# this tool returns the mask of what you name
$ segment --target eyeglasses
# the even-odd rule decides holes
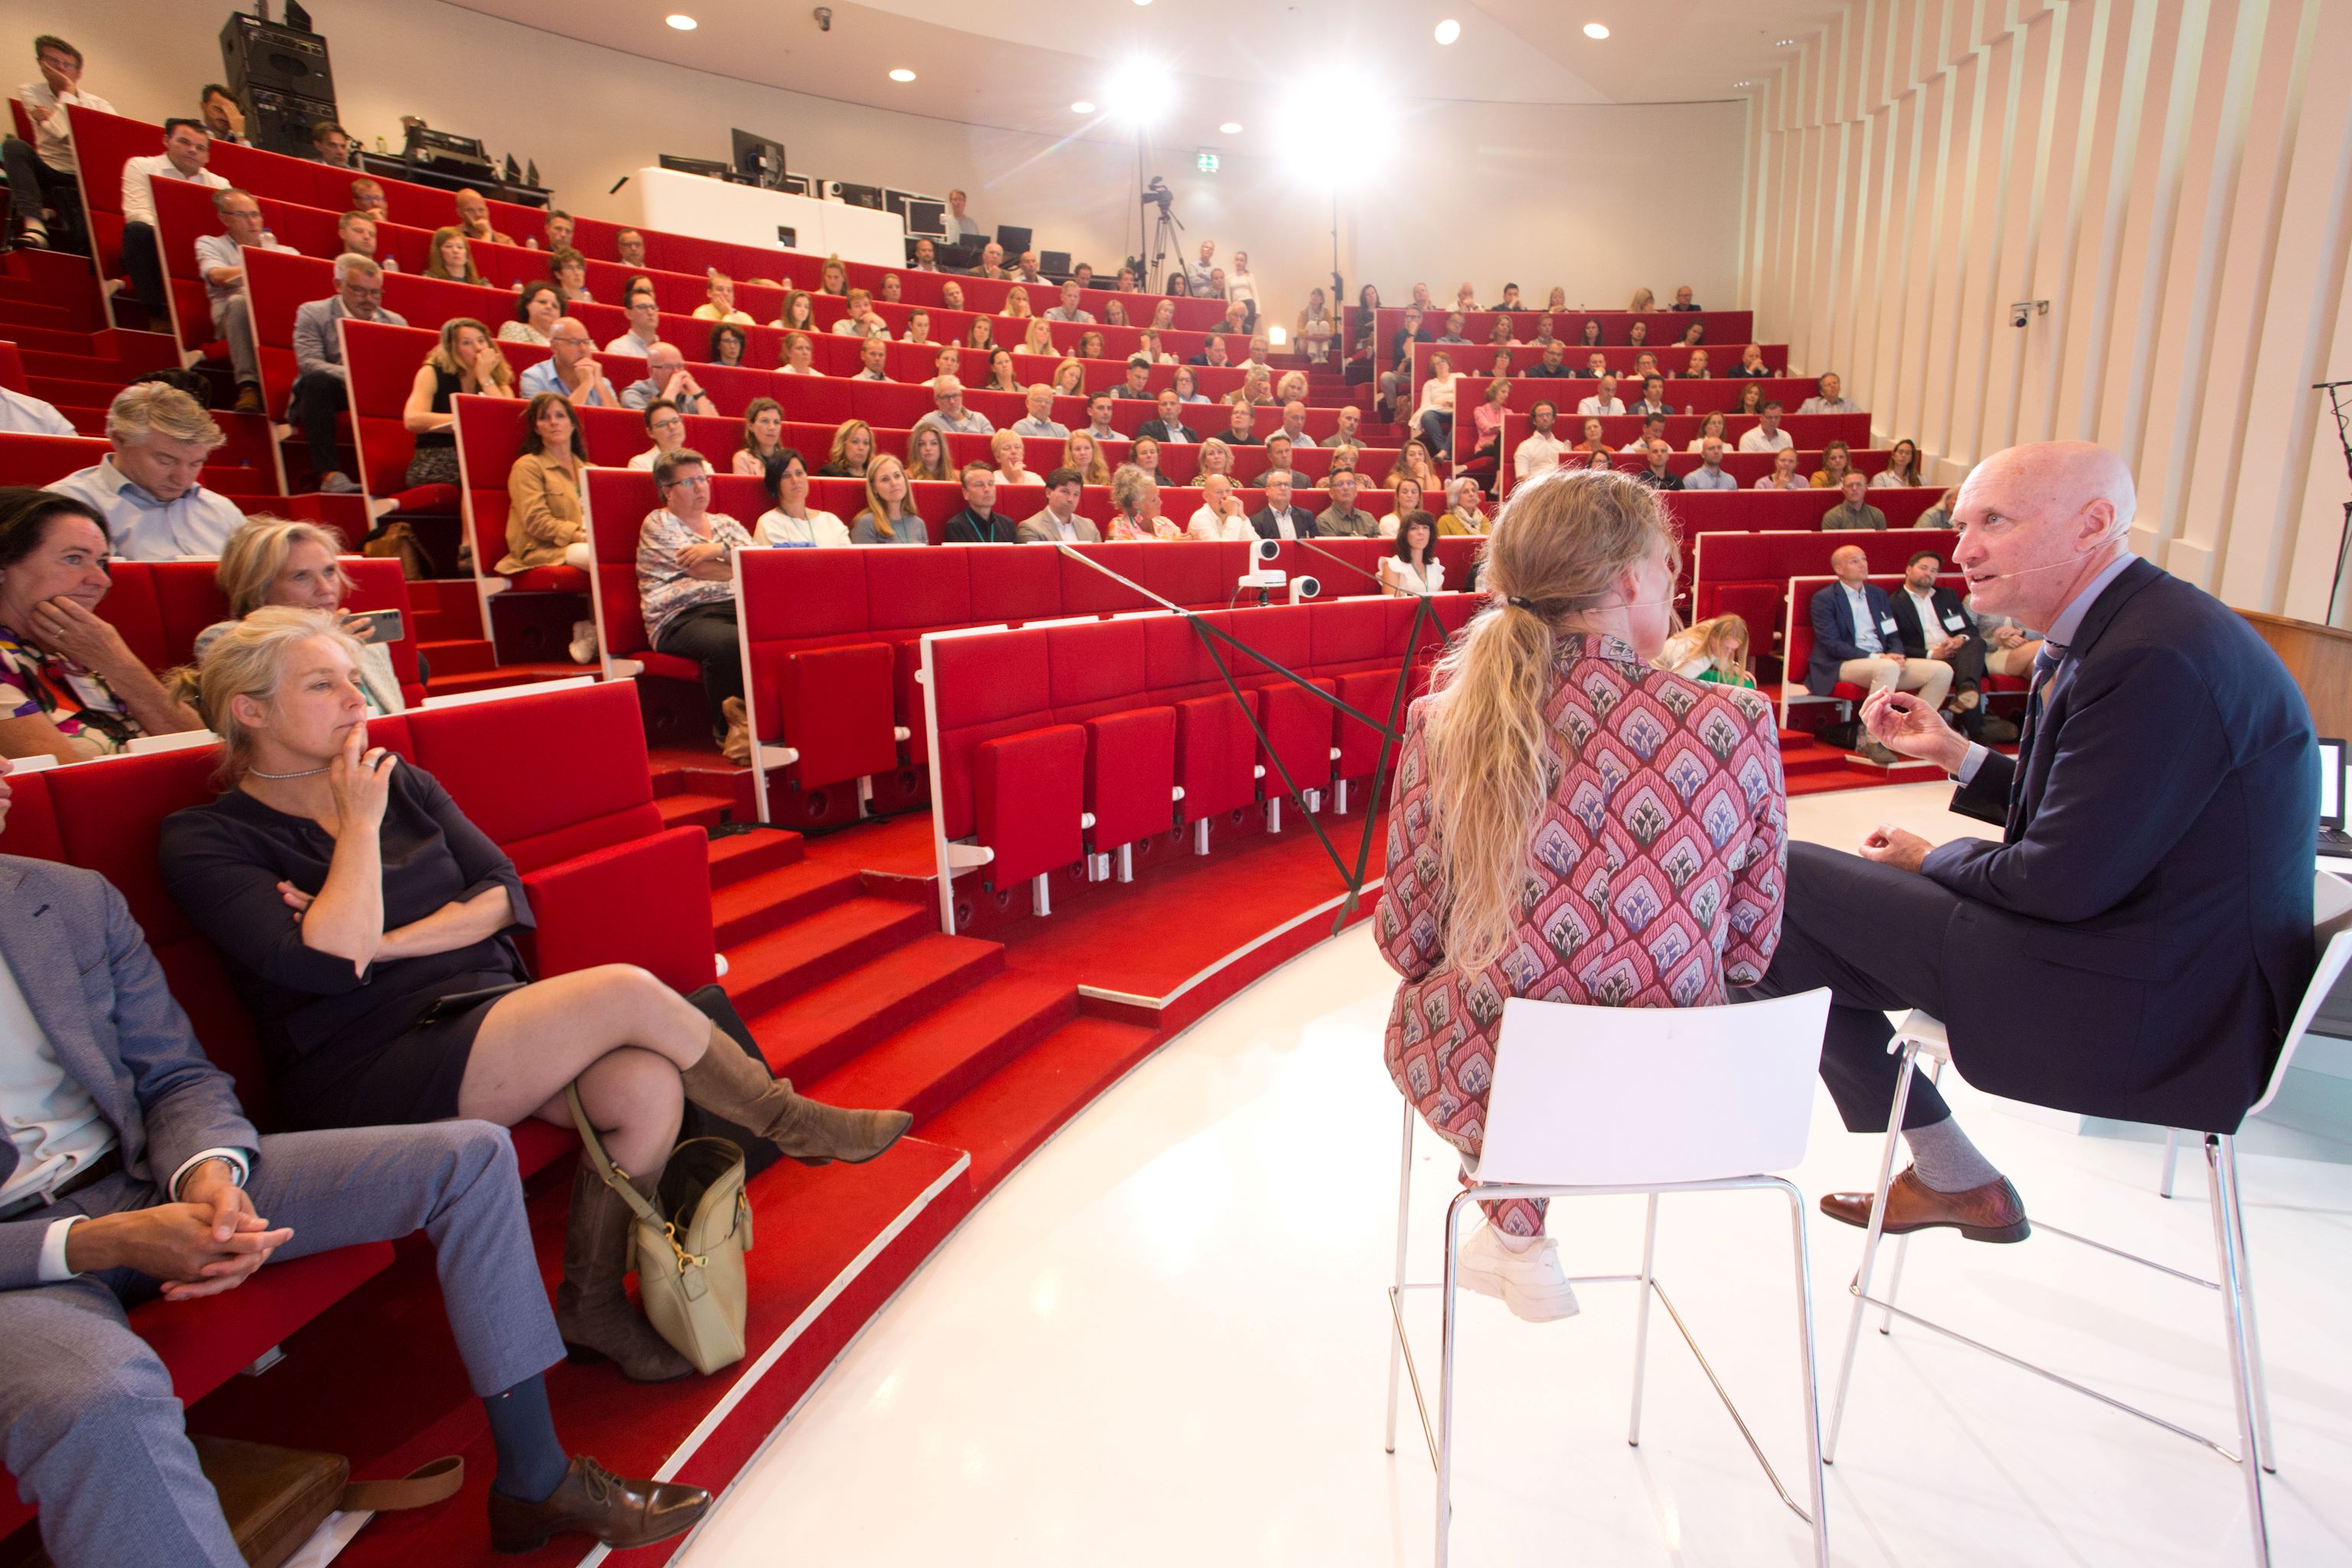
[[[710,477],[707,474],[697,474],[692,476],[677,478],[670,481],[668,488],[677,488],[687,486],[708,486],[710,482]]]

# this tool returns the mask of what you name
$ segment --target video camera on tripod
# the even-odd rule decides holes
[[[1163,176],[1151,176],[1140,198],[1140,205],[1148,207],[1157,205],[1163,216],[1172,218],[1172,192],[1167,185]]]

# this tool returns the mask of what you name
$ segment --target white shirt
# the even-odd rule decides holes
[[[1075,524],[1076,513],[1066,519],[1061,518],[1049,508],[1031,521],[1049,523],[1058,533],[1064,542],[1076,542],[1078,538]]]
[[[1286,429],[1278,433],[1287,437],[1292,443],[1294,450],[1317,448],[1318,444],[1315,438],[1302,430],[1295,433]]]
[[[1187,538],[1211,542],[1255,536],[1245,517],[1228,519],[1212,510],[1204,504],[1193,513],[1188,523]],[[1238,525],[1240,532],[1228,532],[1231,525]]]
[[[606,343],[602,352],[608,354],[637,358],[648,357],[651,350],[657,339],[645,339],[633,330]]]
[[[805,519],[792,518],[772,508],[761,516],[753,531],[753,537],[760,545],[772,547],[809,545],[821,548],[847,547],[852,543],[847,528],[834,513],[811,508]]]
[[[1616,416],[1625,414],[1625,408],[1622,399],[1612,397],[1604,401],[1597,396],[1589,396],[1580,400],[1577,410],[1579,416]]]
[[[1796,412],[1804,415],[1822,414],[1842,415],[1861,412],[1851,399],[1841,396],[1835,400],[1825,399],[1816,395],[1804,399]]]
[[[205,168],[192,176],[182,174],[164,153],[125,160],[122,172],[121,193],[121,212],[125,223],[142,223],[153,227],[157,220],[150,180],[158,178],[174,180],[216,190],[228,187],[227,180]]]
[[[110,455],[99,464],[79,471],[47,488],[84,501],[104,517],[113,554],[120,559],[140,561],[171,560],[183,555],[218,556],[230,535],[245,523],[244,514],[232,502],[195,484],[170,503],[163,502],[122,475]]]
[[[226,234],[201,236],[194,245],[196,266],[216,315],[221,303],[247,292],[245,278],[225,284],[213,282],[208,273],[215,268],[244,269],[246,248]],[[256,248],[296,255],[294,248],[278,243],[266,234]]]
[[[35,127],[37,153],[42,163],[56,172],[71,174],[77,170],[77,159],[67,106],[78,105],[111,115],[117,111],[106,100],[78,89],[59,98],[51,91],[45,78],[39,78],[18,88],[17,94]],[[36,106],[55,110],[46,125],[29,112]]]
[[[1905,478],[1891,467],[1881,470],[1870,478],[1869,488],[1896,488],[1905,486]]]
[[[1522,481],[1553,470],[1559,467],[1561,456],[1571,449],[1571,445],[1549,433],[1538,432],[1531,435],[1520,443],[1514,455],[1515,474]]]
[[[660,458],[661,453],[659,447],[652,447],[631,458],[627,465],[629,468],[641,471],[650,471],[654,465]]]
[[[51,405],[25,394],[0,386],[0,431],[65,436],[79,434],[68,421]]]
[[[1400,558],[1385,557],[1381,563],[1383,576],[1392,584],[1412,594],[1433,595],[1444,591],[1444,563],[1433,557],[1428,561],[1425,571]]]
[[[1738,450],[1743,453],[1772,453],[1793,447],[1792,438],[1785,429],[1780,429],[1768,436],[1760,425],[1747,431],[1738,438]]]
[[[1840,583],[1848,603],[1854,628],[1854,643],[1867,654],[1876,655],[1884,651],[1886,646],[1869,604],[1865,588]]]

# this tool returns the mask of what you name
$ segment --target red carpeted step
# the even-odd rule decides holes
[[[431,662],[430,691],[434,696],[595,675],[595,666],[579,666],[569,661],[496,664],[488,643],[480,639],[459,639],[450,643],[423,645],[419,649]],[[443,648],[455,655],[456,669],[449,669],[444,663]]]
[[[43,302],[31,299],[0,294],[0,331],[11,336],[20,328],[53,331],[79,331],[76,313],[64,306]]]
[[[123,379],[100,380],[90,378],[100,368],[87,362],[76,362],[79,375],[62,375],[37,373],[27,364],[26,386],[31,395],[59,407],[107,407],[124,384]]]
[[[495,657],[488,639],[476,637],[444,640],[420,640],[417,651],[431,664],[431,680],[437,689],[444,681],[464,675],[495,669]]]
[[[58,329],[29,324],[9,326],[7,334],[27,356],[36,352],[50,355],[95,357],[101,352],[92,334],[87,331]]]
[[[1026,1156],[1118,1078],[1149,1055],[1160,1041],[1157,1032],[1142,1026],[1083,1016],[1071,1021],[968,1092],[940,1114],[917,1125],[920,1137],[971,1152],[971,1181],[975,1192],[984,1195]]]
[[[746,1016],[776,1075],[802,1083],[831,1072],[862,1049],[909,1026],[938,1006],[1003,972],[1003,957],[1000,944],[932,933],[904,942],[871,962],[777,1006]],[[730,994],[738,994],[731,973],[727,985]],[[819,921],[834,918],[838,910],[815,917]]]
[[[860,897],[864,887],[856,875],[797,860],[772,870],[742,877],[723,887],[714,887],[713,908],[715,939],[720,951],[730,952],[768,932]]]
[[[938,913],[915,905],[858,894],[814,910],[785,929],[763,931],[739,943],[721,942],[730,964],[725,988],[745,1016],[777,1007],[860,966],[906,946],[937,926]],[[822,877],[825,869],[808,865],[803,876]]]
[[[803,841],[799,834],[782,829],[756,827],[751,831],[712,839],[709,849],[711,884],[716,890],[745,879],[803,861]]]
[[[730,797],[694,793],[680,793],[656,798],[655,803],[662,817],[665,829],[688,826],[708,829],[719,826],[727,820],[734,803]]]
[[[802,1087],[811,1097],[829,1104],[907,1110],[921,1121],[932,1116],[1076,1016],[1076,993],[1067,980],[1006,973],[994,977],[860,1053],[842,1068]]]

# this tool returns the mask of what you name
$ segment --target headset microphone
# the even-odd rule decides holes
[[[2054,570],[2080,568],[2081,561],[2066,561],[2050,564],[2019,569],[1995,574],[1991,577],[1980,580],[1985,582],[2004,580],[2017,576]]]

